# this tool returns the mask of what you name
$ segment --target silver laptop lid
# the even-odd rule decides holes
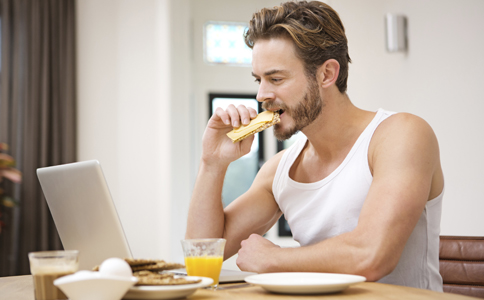
[[[80,269],[91,269],[106,259],[112,257],[117,257],[121,258],[132,257],[131,252],[99,162],[95,160],[87,161],[37,169],[37,173],[40,183],[63,245],[66,250],[80,250]]]

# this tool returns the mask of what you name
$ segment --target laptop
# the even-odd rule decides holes
[[[79,270],[90,270],[94,267],[101,264],[104,260],[111,257],[128,258],[132,257],[130,249],[113,201],[106,182],[99,162],[95,160],[87,161],[37,169],[37,175],[42,189],[63,245],[65,250],[79,250]]]
[[[80,270],[89,270],[100,264],[109,257],[132,258],[132,254],[103,173],[100,163],[96,160],[89,161],[79,162],[37,169],[37,175],[63,245],[65,250],[80,250]],[[223,283],[244,281],[244,278],[255,273],[222,269],[219,282]],[[186,274],[185,269],[172,270],[179,275]]]
[[[241,271],[236,270],[222,269],[219,278],[219,283],[229,283],[244,282],[244,279],[248,276],[252,275],[256,275],[257,273]],[[186,269],[182,267],[182,269],[169,270],[169,272],[173,273],[176,275],[187,275]]]

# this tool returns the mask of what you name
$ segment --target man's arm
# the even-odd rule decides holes
[[[263,166],[257,175],[250,189],[244,194],[234,201],[224,210],[221,197],[224,177],[229,163],[249,152],[254,137],[252,136],[237,143],[233,143],[225,134],[237,125],[232,122],[236,119],[240,121],[249,116],[245,107],[236,108],[232,106],[225,111],[217,110],[210,120],[203,138],[203,154],[189,209],[187,227],[186,238],[227,238],[225,249],[225,258],[229,258],[237,252],[240,247],[240,242],[252,233],[264,234],[276,222],[281,213],[272,196],[272,179],[279,160],[276,156]],[[223,120],[230,120],[229,124]],[[252,119],[257,114],[250,116]]]
[[[308,271],[346,273],[363,275],[370,281],[376,281],[388,274],[396,267],[407,240],[412,232],[428,200],[440,194],[443,187],[443,179],[440,164],[438,144],[435,136],[429,125],[420,118],[406,114],[396,114],[380,124],[371,141],[369,152],[369,161],[373,176],[373,181],[361,212],[357,227],[351,231],[310,246],[295,248],[280,248],[259,236],[253,235],[243,242],[238,258],[237,263],[242,270],[261,272],[294,271]]]
[[[234,255],[240,248],[241,242],[253,233],[261,235],[268,231],[277,221],[282,214],[272,195],[272,183],[277,165],[280,160],[282,151],[262,166],[249,190],[234,201],[224,209],[220,198],[223,175],[217,172],[212,174],[200,171],[197,182],[198,189],[194,191],[189,211],[187,231],[186,238],[203,238],[214,237],[227,239],[224,256],[226,259]]]

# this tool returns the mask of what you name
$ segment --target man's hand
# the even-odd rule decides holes
[[[248,239],[241,242],[241,248],[238,252],[238,257],[236,261],[239,268],[244,271],[256,272],[257,273],[271,272],[272,264],[272,258],[275,251],[281,248],[268,240],[257,234],[251,234]]]
[[[226,111],[220,108],[217,109],[208,122],[203,138],[202,146],[203,148],[202,160],[206,165],[218,164],[227,165],[250,152],[251,146],[255,136],[248,137],[240,142],[234,143],[225,135],[234,128],[249,124],[251,120],[257,116],[257,112],[253,109],[241,105],[236,108],[234,105],[229,105]]]

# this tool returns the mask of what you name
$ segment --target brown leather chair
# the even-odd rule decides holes
[[[447,236],[440,236],[440,249],[439,253],[440,265],[440,273],[443,279],[444,292],[453,293],[477,297],[484,298],[484,237]]]

